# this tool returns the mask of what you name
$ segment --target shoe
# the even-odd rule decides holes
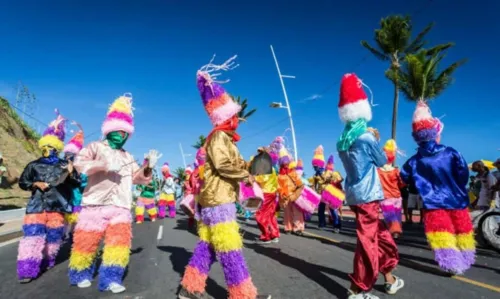
[[[206,299],[211,298],[205,293],[189,293],[186,289],[182,288],[179,292],[177,298],[182,299]]]
[[[301,231],[294,231],[296,232],[291,232],[294,234],[298,236],[304,236],[304,233]]]
[[[151,222],[155,222],[157,220],[155,219],[151,219]]]
[[[111,293],[116,294],[124,292],[127,289],[124,286],[114,282],[113,282],[108,286],[107,290],[113,292]]]
[[[140,221],[136,221],[136,224],[142,224],[144,222]]]
[[[270,299],[273,297],[270,295],[259,295],[255,298],[258,299]]]
[[[262,245],[271,244],[272,242],[272,240],[263,240],[260,239],[256,240],[256,243]]]
[[[275,238],[270,241],[273,243],[279,243],[279,238]]]
[[[334,233],[339,234],[340,233],[340,229],[336,228],[334,228],[333,231]]]
[[[32,280],[31,278],[25,278],[23,279],[19,279],[19,283],[24,284],[30,283]]]
[[[370,293],[365,293],[363,292],[355,294],[350,290],[349,289],[348,298],[349,299],[380,299],[380,298]]]
[[[285,231],[284,234],[289,235],[292,233],[289,231]]]
[[[397,291],[404,287],[404,281],[400,278],[394,275],[393,276],[395,280],[394,283],[390,284],[391,283],[385,283],[384,287],[387,294],[393,295],[397,293]]]
[[[86,279],[82,281],[77,284],[78,287],[81,288],[87,288],[91,286],[91,281]]]

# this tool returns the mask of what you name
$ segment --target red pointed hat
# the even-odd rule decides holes
[[[339,115],[341,120],[346,123],[351,121],[355,121],[362,118],[369,122],[372,118],[372,114],[370,105],[366,94],[363,88],[363,85],[360,79],[353,73],[348,73],[343,76],[340,88],[340,97],[338,107]]]

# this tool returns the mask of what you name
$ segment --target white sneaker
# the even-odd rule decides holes
[[[349,299],[380,299],[380,298],[370,293],[363,293],[365,292],[355,294],[350,290],[349,289],[348,298]]]
[[[124,286],[117,283],[112,282],[108,287],[107,291],[108,290],[115,294],[124,292],[127,289]]]
[[[387,294],[393,295],[397,293],[397,291],[404,287],[404,281],[400,278],[394,275],[393,276],[395,279],[394,283],[391,284],[387,283],[386,282],[384,287]]]
[[[275,238],[270,241],[273,243],[279,243],[279,238]]]
[[[80,288],[87,288],[91,286],[91,281],[86,279],[87,280],[84,280],[78,283],[77,286]]]

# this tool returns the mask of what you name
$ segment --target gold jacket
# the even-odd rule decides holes
[[[211,207],[235,202],[239,194],[239,182],[249,176],[248,172],[245,168],[246,164],[239,152],[230,135],[221,131],[215,131],[212,135],[206,146],[206,161],[204,165],[204,184],[200,193],[199,204],[203,207]]]

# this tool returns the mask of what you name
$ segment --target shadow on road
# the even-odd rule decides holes
[[[170,258],[171,262],[173,266],[173,270],[178,273],[182,276],[192,254],[192,253],[181,247],[167,246],[158,246],[157,248],[162,251],[166,252],[171,253]],[[208,276],[206,292],[214,298],[227,298],[227,293],[226,289],[221,286],[215,281]]]
[[[287,267],[295,269],[300,272],[306,277],[314,281],[321,286],[331,294],[339,298],[345,297],[347,293],[347,289],[323,273],[327,273],[338,277],[345,280],[349,280],[348,274],[344,272],[321,265],[310,263],[301,259],[282,252],[280,248],[262,246],[255,244],[245,244],[245,247],[253,250],[257,253],[268,257],[278,262]],[[257,235],[245,230],[244,239],[252,241],[258,240],[258,235]]]
[[[176,222],[177,226],[172,229],[186,231],[190,233],[195,236],[198,236],[195,228],[188,229],[188,218],[184,218],[178,218],[176,219],[177,223]]]

